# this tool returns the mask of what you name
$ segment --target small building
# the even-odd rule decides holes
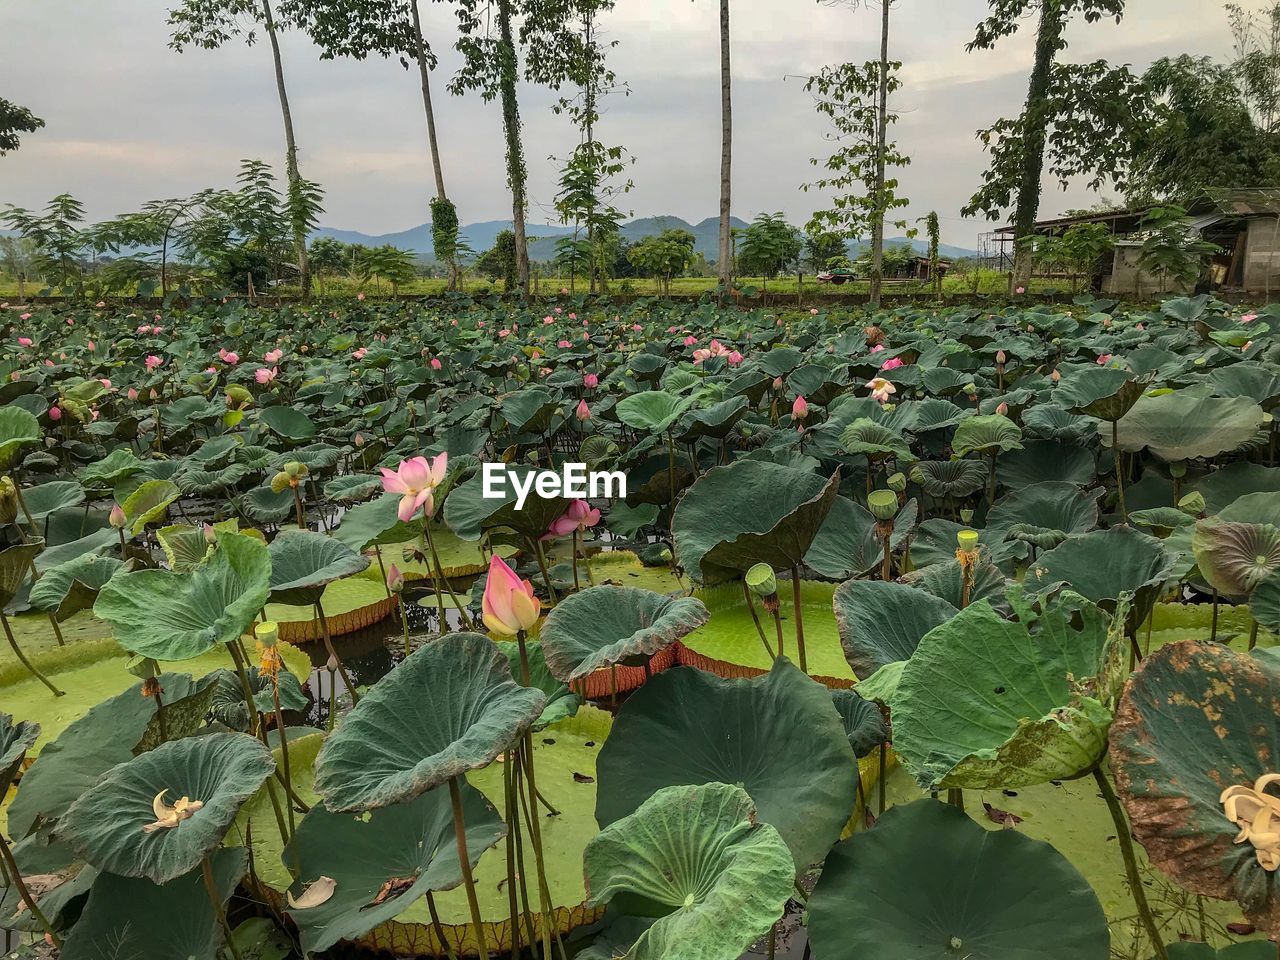
[[[1280,187],[1212,191],[1186,207],[1190,231],[1219,248],[1208,259],[1202,276],[1195,283],[1183,283],[1139,269],[1139,260],[1144,237],[1141,224],[1149,208],[1131,208],[1090,213],[1041,221],[1035,225],[1037,235],[1060,235],[1076,224],[1105,224],[1115,239],[1114,250],[1093,267],[1082,285],[1113,296],[1144,296],[1209,292],[1265,297],[1280,293]],[[1013,226],[1000,227],[984,240],[987,263],[998,268],[1012,267],[1015,234]]]

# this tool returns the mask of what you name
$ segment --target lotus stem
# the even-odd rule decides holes
[[[459,602],[448,580],[445,576],[438,555],[430,529],[430,518],[426,518],[423,525],[424,537],[429,549],[435,574],[450,597],[459,613],[463,624],[468,631],[474,632],[476,628],[465,606]],[[441,617],[441,632],[444,633],[444,617],[442,612]],[[437,595],[439,598],[439,586],[437,586]]]
[[[279,737],[285,790],[287,795],[285,806],[287,816],[290,840],[295,835],[296,829],[293,804],[290,800],[294,793],[292,784],[290,760],[287,736],[279,694],[278,678],[271,676],[271,681],[274,711]]]
[[[0,610],[0,621],[3,625],[4,631],[9,644],[18,659],[28,671],[53,693],[54,697],[60,697],[65,694],[39,671],[26,657],[18,645],[6,615]]]
[[[321,601],[317,599],[314,605],[321,624],[323,637],[326,649],[337,665],[337,669],[342,678],[344,684],[351,695],[353,704],[358,704],[360,698],[355,686],[347,673],[345,666],[333,646],[328,621],[323,609]]]
[[[514,790],[513,769],[516,763],[514,755],[508,750],[504,755],[503,775],[504,787],[504,809],[508,825],[506,839],[506,877],[509,911],[512,935],[512,957],[518,957],[523,947],[520,925],[520,916],[516,883],[515,852],[514,848],[516,836],[514,821],[518,820],[519,813]]]
[[[1217,589],[1215,588],[1212,595],[1212,604],[1211,631],[1210,642],[1216,642],[1218,629],[1219,607],[1219,595]]]
[[[948,788],[948,795],[947,802],[951,805],[963,812],[965,809],[963,790],[959,788]]]
[[[305,511],[302,499],[298,491],[298,487],[295,485],[292,490],[295,507],[296,522],[299,529],[307,530],[307,526],[305,518]]]
[[[489,955],[467,845],[466,829],[458,780],[456,776],[448,780],[453,813],[455,836],[461,870],[480,957],[488,959]]]
[[[1250,628],[1248,642],[1248,650],[1253,651],[1257,645],[1258,633],[1258,622],[1250,616]]]
[[[513,802],[514,818],[508,822],[509,830],[513,830],[515,834],[514,844],[516,861],[516,873],[522,907],[526,925],[531,957],[539,940],[537,930],[534,924],[526,877],[523,842],[523,829],[521,825],[520,811],[522,806],[522,772],[520,768],[518,754],[513,751],[510,755],[515,767],[512,774],[513,784]],[[543,960],[550,960],[550,956],[546,955]]]
[[[675,453],[674,440],[669,429],[667,433],[668,447],[668,475],[670,491],[670,516],[668,520],[668,530],[670,531],[673,527],[677,496],[676,495],[675,460]]]
[[[233,933],[228,922],[223,903],[214,878],[209,858],[205,856],[202,860],[202,872],[205,886],[216,918],[223,931],[226,945],[234,960],[243,960],[234,940]]]
[[[168,741],[168,734],[162,690],[157,683],[153,696],[156,704],[156,714],[160,737],[162,743]]]
[[[12,878],[12,882],[24,904],[49,937],[55,948],[61,950],[62,942],[52,925],[43,913],[25,883],[20,870],[4,836],[0,833],[0,859],[3,863],[7,875]]]
[[[803,673],[808,674],[806,652],[803,627],[803,617],[801,599],[801,585],[799,564],[792,565],[793,610],[795,621],[796,638],[800,668]]]
[[[432,891],[427,891],[426,898],[434,933],[450,960],[457,960],[457,955],[452,944],[446,937],[439,915]]]
[[[33,517],[28,508],[22,495],[21,486],[15,475],[13,486],[16,500],[21,511],[26,520],[29,527],[31,537],[35,539],[39,539],[39,532]],[[15,523],[18,528],[21,536],[21,527]]]
[[[574,589],[577,591],[581,589],[579,580],[578,569],[578,529],[575,527],[571,534],[571,562],[573,574]]]
[[[766,637],[758,615],[755,608],[750,588],[748,586],[744,578],[742,584],[743,591],[746,604],[751,616],[758,635],[771,660],[777,659],[777,655],[775,654]]]
[[[1125,867],[1128,884],[1141,922],[1150,940],[1156,960],[1168,960],[1167,952],[1148,903],[1138,870],[1130,827],[1115,793],[1100,763],[1092,770],[1094,778],[1105,801],[1116,829]]]
[[[878,803],[878,815],[883,815],[886,808],[886,785],[887,753],[887,744],[881,743],[879,747]]]
[[[1118,420],[1111,420],[1112,432],[1112,448],[1117,484],[1118,504],[1124,524],[1129,522],[1125,500],[1122,454],[1118,446]]]
[[[523,749],[521,753],[521,766],[525,774],[528,794],[526,812],[528,819],[538,882],[539,898],[543,929],[544,954],[548,959],[551,955],[551,904],[549,886],[546,879],[544,849],[542,844],[540,823],[538,813],[538,793],[533,758],[533,745],[531,735],[526,731],[523,740]]]

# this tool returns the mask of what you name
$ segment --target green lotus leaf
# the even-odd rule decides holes
[[[1093,530],[1098,524],[1099,514],[1097,501],[1102,492],[1100,488],[1086,492],[1069,482],[1047,481],[1016,489],[1003,497],[988,511],[986,528],[994,534],[1030,543],[1041,548],[1051,548],[1071,536]]]
[[[742,787],[721,783],[692,786],[684,785],[662,788],[625,818],[603,828],[587,845],[583,862],[592,904],[620,902],[657,919],[625,953],[630,960],[665,960],[676,956],[688,960],[736,960],[780,918],[792,891],[795,873],[789,852],[774,826],[757,822],[755,805]]]
[[[342,504],[353,504],[367,501],[382,489],[382,482],[380,477],[364,474],[346,474],[329,480],[324,487],[324,495],[326,499]],[[400,498],[395,496],[397,504]]]
[[[837,496],[839,471],[829,479],[761,461],[741,460],[705,472],[676,506],[672,527],[678,561],[696,582],[710,584],[732,578],[760,562],[785,571],[801,563],[813,543]]]
[[[45,570],[40,578],[31,588],[29,601],[33,609],[50,613],[61,623],[75,614],[93,607],[100,590],[125,565],[118,559],[89,554]]]
[[[252,796],[276,767],[270,752],[257,738],[241,733],[214,733],[167,742],[115,767],[72,804],[58,822],[58,833],[83,859],[102,870],[128,877],[144,877],[162,885],[198,867],[203,859],[220,846],[242,804]],[[204,804],[190,816],[150,831],[144,829],[158,821],[154,803],[160,795],[171,806],[184,797]]]
[[[1155,507],[1139,510],[1130,510],[1129,515],[1130,521],[1138,526],[1159,531],[1165,534],[1182,527],[1191,526],[1196,522],[1195,518],[1175,507]]]
[[[934,563],[906,575],[902,578],[903,582],[945,601],[958,610],[963,604],[964,579],[960,565],[952,553],[951,559]],[[968,599],[972,602],[981,599],[987,599],[995,609],[1004,611],[1009,608],[1004,596],[1009,582],[1000,569],[993,563],[983,557],[973,569]]]
[[[104,458],[86,466],[80,472],[80,481],[87,489],[102,490],[110,489],[123,480],[142,472],[145,464],[126,447],[119,447]]]
[[[739,396],[710,405],[704,409],[695,409],[689,412],[681,426],[680,439],[688,442],[703,437],[722,439],[727,436],[751,404],[746,396]]]
[[[38,444],[41,439],[41,432],[38,420],[33,414],[12,403],[0,407],[0,470],[8,470],[16,461],[21,450],[26,447]]]
[[[831,694],[833,702],[841,718],[849,744],[856,757],[860,759],[869,755],[888,740],[889,729],[880,706],[873,701],[865,699],[851,689],[832,689]]]
[[[974,452],[991,455],[1021,448],[1021,429],[1007,417],[997,414],[969,417],[957,426],[952,442],[952,449],[955,456],[962,457]]]
[[[421,517],[407,524],[399,520],[397,512],[401,497],[395,494],[386,494],[369,502],[352,507],[344,513],[340,524],[334,534],[334,538],[359,553],[378,545],[408,542],[416,539],[422,525]]]
[[[1025,432],[1029,435],[1068,444],[1078,444],[1092,439],[1096,434],[1095,418],[1073,414],[1061,407],[1047,403],[1032,406],[1023,413],[1021,420]]]
[[[131,535],[138,536],[148,523],[157,522],[162,519],[169,505],[181,498],[181,489],[170,480],[148,480],[139,485],[121,504]]]
[[[1033,440],[1025,442],[1023,449],[1014,451],[1000,458],[997,464],[997,480],[1002,485],[1013,489],[1052,480],[1069,482],[1080,487],[1092,486],[1096,481],[1097,466],[1094,453],[1087,448],[1051,441]]]
[[[1144,622],[1172,574],[1178,558],[1156,538],[1130,527],[1116,527],[1072,537],[1053,549],[1040,555],[1028,571],[1024,581],[1028,591],[1045,591],[1060,583],[1111,613],[1115,611],[1119,598],[1128,593],[1132,597],[1129,615],[1131,626]]]
[[[450,890],[463,880],[454,831],[453,811],[448,788],[442,785],[404,803],[384,807],[367,814],[334,813],[317,803],[301,821],[282,859],[298,868],[295,896],[324,876],[334,880],[333,895],[320,905],[286,911],[299,929],[304,956],[325,950],[342,940],[354,940],[398,916],[429,891]],[[506,825],[481,792],[465,782],[459,783],[469,858],[473,868],[484,852],[506,835]]]
[[[804,361],[805,353],[793,346],[774,346],[760,358],[760,368],[771,377],[785,376],[800,365]]]
[[[604,827],[632,814],[662,787],[717,782],[742,784],[759,809],[761,819],[776,827],[802,869],[824,856],[852,812],[855,800],[854,755],[827,688],[805,676],[785,658],[778,658],[768,674],[749,680],[727,680],[686,666],[655,675],[627,699],[598,758],[597,821]]]
[[[39,724],[22,721],[15,724],[11,715],[0,712],[0,796],[5,795],[14,778],[21,767],[27,750],[33,746],[39,735],[40,728]]]
[[[23,777],[21,787],[8,809],[8,828],[12,836],[24,836],[42,819],[55,820],[105,772],[162,742],[155,698],[143,696],[141,683],[97,704],[44,747]],[[205,723],[213,691],[213,677],[194,680],[187,674],[165,673],[158,678],[161,682],[166,735],[176,738],[191,736]]]
[[[1233,522],[1212,517],[1197,522],[1192,537],[1192,547],[1198,569],[1206,581],[1221,594],[1238,598],[1247,597],[1260,582],[1280,567],[1280,530],[1268,523]]]
[[[902,668],[888,703],[892,716],[894,749],[921,788],[1012,788],[1079,776],[1092,770],[1105,751],[1120,630],[1110,630],[1107,615],[1082,597],[1068,592],[1041,612],[1020,604],[1018,622],[1001,619],[987,600],[978,600],[926,635]],[[877,688],[870,682],[861,694],[872,697]]]
[[[563,515],[568,508],[569,501],[561,497],[541,497],[531,487],[522,508],[516,509],[517,498],[514,483],[507,481],[499,485],[504,494],[502,498],[484,496],[484,482],[482,473],[478,472],[452,490],[445,502],[444,521],[463,540],[479,540],[484,533],[499,528],[507,528],[524,538],[534,542],[547,531],[551,523]],[[510,465],[506,471],[519,477],[522,484],[534,471],[531,467]]]
[[[919,401],[907,401],[899,404],[887,422],[892,426],[915,435],[954,426],[963,420],[973,415],[973,409],[964,408],[942,398],[932,397]]]
[[[64,960],[118,960],[125,957],[152,958],[172,957],[187,960],[216,960],[225,935],[215,913],[200,867],[161,886],[147,879],[98,874],[82,913],[67,938],[60,956]],[[244,849],[221,849],[211,854],[211,872],[223,909],[248,869],[248,856]]]
[[[539,634],[549,669],[560,680],[571,683],[605,667],[618,664],[635,666],[670,646],[709,620],[709,615],[702,601],[692,597],[673,598],[648,590],[630,587],[596,586],[567,597],[548,614]]]
[[[79,483],[72,481],[52,481],[38,486],[25,489],[22,494],[27,513],[35,521],[43,521],[58,511],[84,503],[86,493]]]
[[[618,402],[614,412],[624,424],[634,429],[653,434],[666,433],[690,408],[694,402],[693,398],[677,396],[663,391],[647,391],[629,395]]]
[[[327,470],[335,466],[342,457],[342,450],[330,444],[322,443],[313,443],[276,454],[272,461],[272,465],[276,470],[283,469],[290,462],[301,462],[312,472]]]
[[[546,389],[539,387],[530,387],[511,394],[504,398],[499,408],[502,415],[517,432],[545,433],[551,425],[552,417],[559,411],[559,404]]]
[[[180,524],[163,527],[156,531],[156,537],[162,547],[171,572],[186,573],[191,571],[206,559],[212,548],[203,528]]]
[[[275,695],[273,687],[278,685],[281,711],[305,711],[311,703],[297,678],[288,670],[281,671],[275,684],[254,665],[245,670],[256,711],[260,714],[272,715],[275,707]],[[243,732],[250,728],[250,715],[241,681],[234,671],[224,669],[215,672],[207,678],[213,682],[209,710],[214,719],[231,729]]]
[[[362,571],[369,567],[371,561],[339,540],[313,531],[297,529],[280,531],[269,547],[271,567],[269,602],[298,606],[311,605],[318,601],[329,583]]]
[[[32,564],[43,548],[42,540],[12,546],[0,551],[0,609],[8,606],[21,591],[24,585],[30,577]]]
[[[218,548],[209,559],[188,574],[155,569],[139,570],[112,579],[102,589],[94,606],[94,614],[111,623],[116,641],[130,652],[164,661],[182,660],[199,655],[219,643],[230,643],[247,631],[267,600],[272,563],[266,546],[257,539],[242,534],[223,533],[218,536]]]
[[[531,728],[537,732],[558,721],[576,715],[584,699],[555,677],[547,666],[543,642],[526,640],[525,649],[529,672],[529,686],[542,691],[546,697],[546,702],[540,715]],[[497,647],[507,656],[514,677],[523,684],[523,678],[520,647],[518,641],[495,641]]]
[[[610,508],[606,517],[606,523],[610,531],[617,536],[630,539],[637,537],[643,528],[652,524],[657,520],[660,510],[657,504],[641,504],[631,508],[623,501],[617,501]]]
[[[1211,371],[1205,381],[1213,387],[1216,395],[1224,397],[1247,397],[1262,406],[1264,410],[1270,411],[1280,404],[1280,375],[1273,366],[1251,361],[1242,361]]]
[[[1112,767],[1118,792],[1134,831],[1152,863],[1184,888],[1209,897],[1238,901],[1252,923],[1271,933],[1280,932],[1280,877],[1259,865],[1253,844],[1235,841],[1241,828],[1226,816],[1219,796],[1232,785],[1251,786],[1262,775],[1275,772],[1280,749],[1280,664],[1216,645],[1187,640],[1161,647],[1145,659],[1126,687],[1110,734]]]
[[[1248,462],[1240,461],[1228,464],[1210,473],[1192,485],[1192,489],[1202,494],[1206,501],[1206,509],[1209,514],[1217,513],[1245,495],[1262,492],[1280,493],[1280,468],[1271,468]]]
[[[867,678],[888,663],[910,658],[921,640],[928,632],[956,615],[957,609],[947,601],[902,584],[877,580],[850,580],[838,586],[833,599],[836,621],[846,659],[858,678]]]
[[[1242,496],[1220,510],[1216,515],[1218,520],[1259,524],[1269,524],[1280,527],[1280,495],[1268,492],[1259,492]]]
[[[313,439],[317,432],[316,424],[302,412],[287,406],[272,406],[263,408],[259,412],[259,420],[274,433],[287,440],[303,441]]]
[[[925,799],[888,810],[872,830],[858,833],[835,847],[827,859],[809,903],[809,929],[814,955],[827,960],[1103,960],[1110,954],[1110,936],[1104,910],[1085,878],[1054,847],[1011,830],[987,831],[955,807]]]
[[[1276,951],[1265,941],[1258,940],[1232,944],[1218,950],[1207,944],[1188,941],[1179,941],[1165,945],[1169,960],[1273,960],[1272,954]]]
[[[878,460],[892,457],[901,462],[906,463],[917,459],[908,446],[906,440],[895,431],[870,419],[861,418],[854,421],[844,429],[840,437],[841,444],[848,453],[864,455],[873,460]]]
[[[278,491],[273,490],[269,485],[254,488],[239,498],[240,509],[251,519],[259,523],[280,523],[295,512],[295,502],[292,490],[288,488]]]
[[[1053,393],[1053,402],[1078,414],[1082,414],[1109,422],[1117,421],[1126,415],[1142,396],[1149,381],[1136,379],[1126,370],[1106,366],[1083,368],[1073,371],[1058,384]]]
[[[42,881],[38,886],[28,883],[28,891],[34,897],[42,913],[56,929],[62,927],[63,912],[74,906],[79,914],[78,906],[98,875],[98,871],[77,858],[69,846],[52,835],[52,830],[46,825],[12,844],[11,852],[21,874],[28,879],[38,877]],[[32,915],[15,885],[8,882],[9,877],[0,874],[0,924],[9,929],[44,934],[44,928]]]
[[[436,786],[489,763],[508,749],[542,713],[546,697],[540,690],[521,686],[512,678],[509,661],[486,636],[472,633],[449,634],[415,651],[364,696],[322,748],[316,762],[316,788],[331,811],[373,810],[412,799]],[[369,749],[370,742],[383,745],[377,752]]]
[[[963,530],[975,530],[979,535],[979,544],[984,560],[1010,573],[1017,562],[1027,556],[1027,548],[1022,543],[1003,540],[1001,532],[979,529],[942,518],[932,518],[921,523],[911,543],[911,562],[917,569],[941,563],[954,562],[957,546],[957,534]]]
[[[981,461],[967,459],[957,459],[946,461],[920,461],[913,466],[911,476],[930,497],[966,497],[982,489],[988,481],[988,470]]]
[[[1264,414],[1261,407],[1248,398],[1219,398],[1196,396],[1182,390],[1158,396],[1144,396],[1116,425],[1116,441],[1122,451],[1139,451],[1145,448],[1168,462],[1211,457],[1233,451],[1254,438],[1263,422]],[[1099,431],[1104,442],[1111,443],[1111,429],[1100,424]]]
[[[184,495],[209,496],[223,493],[239,484],[251,472],[249,468],[240,464],[233,464],[219,470],[198,469],[187,466],[175,476],[175,481]]]
[[[883,559],[883,542],[877,532],[876,522],[867,508],[838,495],[804,558],[804,564],[822,577],[836,582],[860,576],[880,566]],[[909,542],[917,522],[918,506],[914,498],[905,504],[894,519],[894,528],[890,540],[892,550],[900,550]]]

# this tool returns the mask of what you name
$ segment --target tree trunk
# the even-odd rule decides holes
[[[721,90],[722,124],[722,141],[719,228],[719,251],[718,280],[726,293],[732,281],[732,242],[730,218],[731,196],[732,125],[729,0],[720,0]]]
[[[415,55],[418,64],[434,178],[437,198],[447,200],[437,136],[430,84],[430,66],[427,55],[427,50],[421,24],[418,0],[410,0],[410,6],[414,33]],[[454,258],[450,257],[446,265],[449,270],[448,290],[453,291],[458,289],[459,272]]]
[[[516,90],[518,64],[511,23],[512,11],[512,0],[499,0],[498,14],[500,39],[499,54],[501,65],[500,89],[506,147],[507,171],[513,204],[513,229],[515,240],[518,278],[522,299],[528,300],[530,293],[530,267],[527,247],[525,217],[526,199],[526,170],[520,132],[520,122]]]
[[[585,138],[589,156],[593,165],[592,183],[586,220],[586,229],[588,248],[590,252],[588,270],[590,294],[595,294],[597,286],[597,258],[595,254],[594,233],[599,184],[595,180],[595,167],[596,157],[594,139],[594,125],[597,96],[596,84],[598,75],[592,70],[587,74],[584,95]],[[584,44],[589,56],[594,44],[594,8],[588,5],[584,13]]]
[[[1054,59],[1060,47],[1065,17],[1060,0],[1041,0],[1041,10],[1035,50],[1035,57],[1023,119],[1023,151],[1014,221],[1016,241],[1033,235],[1038,215],[1047,133],[1051,70]],[[1017,244],[1012,285],[1029,288],[1033,267],[1033,252],[1028,244]]]
[[[297,159],[297,147],[291,112],[286,87],[276,27],[269,0],[262,0],[265,31],[269,39],[273,56],[275,76],[284,127],[286,143],[286,169],[288,181],[292,189],[296,189],[301,179]],[[304,300],[309,299],[311,288],[307,247],[306,224],[295,221],[293,225],[294,238],[298,255],[299,281]]]
[[[881,0],[882,8],[881,46],[880,53],[874,210],[872,224],[872,260],[870,280],[869,300],[871,309],[878,309],[881,303],[883,271],[886,167],[888,84],[888,50],[891,0]]]

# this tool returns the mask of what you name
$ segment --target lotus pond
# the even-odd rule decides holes
[[[1203,297],[1138,308],[1107,301],[940,309],[751,311],[643,300],[625,307],[576,297],[525,306],[457,297],[435,301],[263,307],[237,302],[6,310],[0,356],[0,921],[8,956],[100,960],[397,956],[729,960],[748,955],[826,960],[1275,960],[1280,933],[1280,484],[1274,410],[1280,403],[1280,306],[1247,311]],[[525,483],[571,463],[626,478],[626,493],[575,498],[542,486],[486,497],[484,463]]]

